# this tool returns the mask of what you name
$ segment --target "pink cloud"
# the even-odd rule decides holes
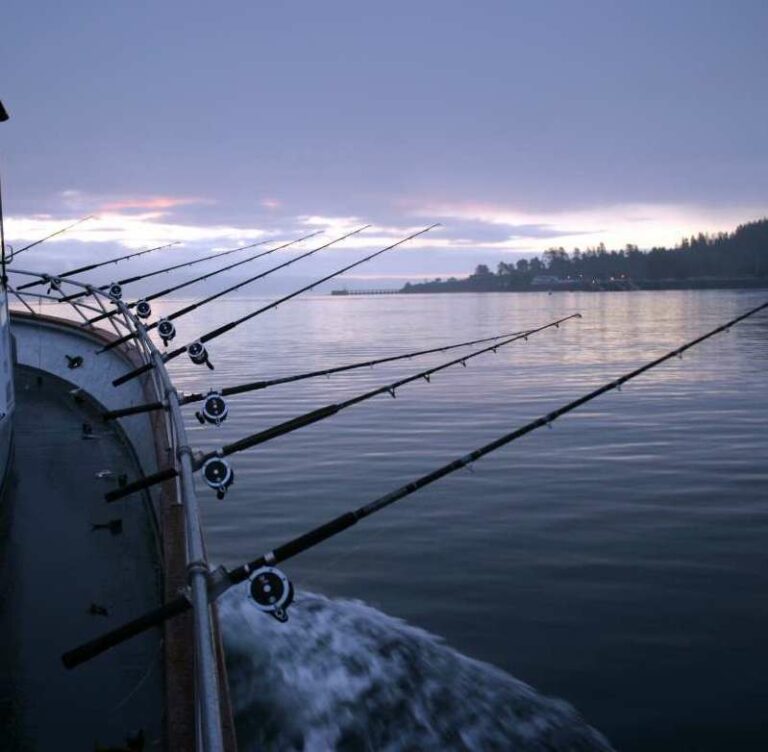
[[[125,210],[139,209],[144,210],[162,210],[190,204],[202,203],[204,199],[161,196],[155,196],[153,197],[140,197],[123,199],[108,203],[102,206],[99,211],[107,212],[112,211],[117,212]]]
[[[262,206],[268,209],[274,210],[279,208],[283,205],[279,200],[272,198],[265,198],[260,201]]]

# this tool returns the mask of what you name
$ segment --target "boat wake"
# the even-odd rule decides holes
[[[610,744],[563,701],[543,697],[528,686],[495,667],[463,656],[430,634],[357,601],[331,599],[311,593],[298,593],[287,624],[281,624],[257,610],[250,600],[245,585],[231,590],[220,602],[220,613],[240,749],[325,751],[330,750],[371,750],[393,752],[405,750],[492,750],[556,751],[611,750]]]

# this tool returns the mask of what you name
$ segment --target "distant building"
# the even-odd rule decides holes
[[[549,288],[563,286],[572,284],[572,280],[564,280],[557,276],[553,275],[535,275],[531,281],[531,287]]]

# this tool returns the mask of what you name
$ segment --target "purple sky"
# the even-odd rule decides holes
[[[736,2],[455,2],[451,0],[326,2],[35,2],[12,0],[4,5],[0,94],[12,119],[0,126],[0,142],[8,241],[18,246],[90,212],[100,217],[29,253],[24,266],[55,272],[88,260],[178,238],[187,251],[229,247],[261,237],[293,237],[313,227],[339,234],[352,225],[373,222],[374,230],[328,253],[326,264],[336,266],[417,226],[439,221],[445,226],[409,247],[362,269],[356,284],[468,273],[480,262],[491,264],[555,245],[573,246],[675,243],[683,233],[731,229],[740,222],[768,215],[768,96],[768,5],[765,0]]]

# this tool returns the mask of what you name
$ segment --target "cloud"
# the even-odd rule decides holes
[[[131,249],[177,241],[187,244],[198,244],[215,245],[221,243],[234,245],[269,237],[276,235],[274,230],[258,227],[237,227],[225,225],[197,225],[176,223],[164,220],[164,212],[147,212],[136,214],[125,214],[105,211],[93,219],[47,242],[46,245],[74,241],[85,243],[107,243],[121,245]],[[54,218],[43,214],[25,217],[11,216],[6,220],[6,236],[16,241],[30,242],[50,234],[75,221],[76,217]]]
[[[268,209],[272,210],[276,210],[282,207],[282,202],[277,199],[273,198],[263,198],[260,202],[261,206]]]
[[[287,240],[306,233],[310,229],[322,230],[325,237],[321,242],[345,235],[367,223],[358,217],[339,217],[310,215],[287,219],[278,226],[271,223],[258,226],[243,227],[221,224],[195,224],[169,221],[164,211],[149,211],[126,213],[105,210],[92,220],[50,240],[45,247],[67,242],[119,244],[131,249],[177,241],[189,245],[214,246],[224,244],[231,246],[255,240],[273,237]],[[12,216],[7,219],[7,236],[16,243],[33,241],[49,234],[74,221],[77,217],[53,217],[49,215]],[[372,224],[365,232],[354,236],[335,246],[334,250],[363,250],[390,245],[424,226],[389,226]],[[447,241],[435,237],[435,231],[414,240],[407,245],[412,248],[443,247]]]
[[[342,282],[346,280],[365,281],[395,281],[432,280],[436,278],[448,279],[454,277],[458,279],[469,277],[469,272],[464,270],[459,272],[440,272],[391,274],[387,273],[371,274],[346,274],[339,277],[338,281]]]
[[[149,197],[132,197],[120,199],[106,203],[97,210],[100,212],[120,212],[126,210],[160,210],[193,204],[210,203],[210,201],[201,198],[187,197],[153,196]]]
[[[643,248],[677,243],[684,234],[733,230],[737,224],[766,215],[766,207],[708,207],[688,205],[628,204],[545,212],[480,202],[424,203],[382,223],[351,214],[263,215],[256,224],[206,223],[207,210],[202,216],[192,208],[181,218],[171,216],[170,209],[209,201],[191,197],[147,196],[119,198],[103,203],[100,215],[38,247],[35,257],[45,264],[60,260],[64,242],[67,256],[77,253],[76,244],[104,245],[93,253],[110,253],[116,245],[132,250],[178,241],[187,249],[210,250],[230,248],[258,240],[297,238],[313,228],[324,232],[317,245],[347,234],[369,222],[371,227],[329,249],[330,253],[362,255],[395,243],[438,219],[443,225],[404,244],[392,258],[381,261],[386,274],[409,276],[458,276],[461,271],[439,274],[431,269],[470,269],[480,262],[492,264],[515,256],[537,254],[553,246],[586,248],[603,242],[610,248],[619,248],[631,242]],[[42,214],[7,217],[6,236],[14,245],[22,245],[50,234],[81,217],[70,206],[62,217]],[[78,211],[93,206],[96,201],[72,189],[61,199],[79,202]]]
[[[621,248],[630,242],[644,248],[675,245],[684,236],[700,232],[711,233],[733,230],[737,225],[765,215],[767,207],[710,207],[682,204],[621,204],[583,209],[546,212],[523,210],[510,206],[472,202],[427,204],[411,213],[416,216],[443,219],[449,227],[459,225],[494,228],[506,234],[506,240],[478,243],[477,248],[495,248],[499,250],[539,252],[555,245],[567,248],[593,246],[603,242],[608,248]]]

